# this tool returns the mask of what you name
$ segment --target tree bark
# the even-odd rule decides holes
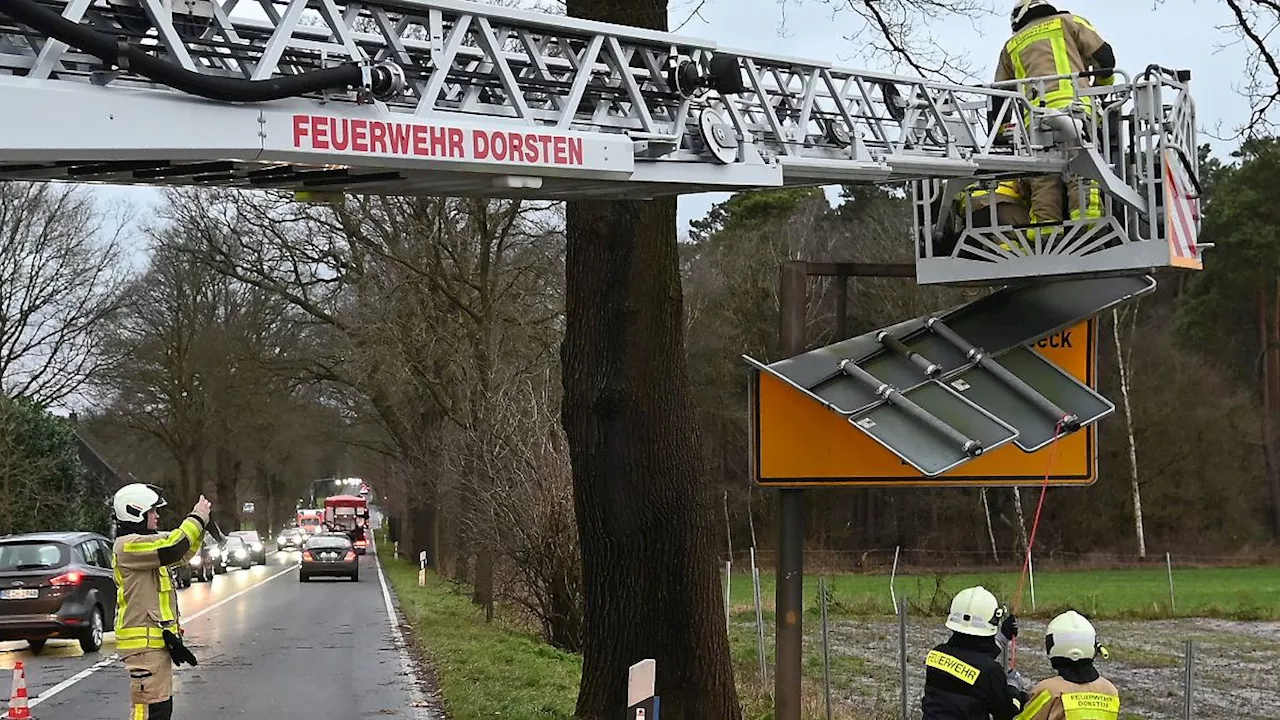
[[[581,685],[575,715],[584,720],[614,719],[626,708],[627,667],[646,658],[655,659],[664,720],[737,720],[741,717],[726,638],[715,549],[714,508],[699,467],[701,459],[684,355],[682,291],[678,267],[675,200],[652,201],[588,201],[567,203],[566,332],[562,348],[564,399],[561,419],[571,450],[575,507],[584,578],[586,624]],[[568,0],[569,16],[666,29],[666,0]]]
[[[1261,384],[1262,388],[1261,429],[1265,469],[1271,496],[1273,536],[1280,540],[1280,460],[1277,456],[1275,420],[1280,407],[1280,283],[1264,278],[1259,283],[1258,291],[1259,305],[1258,318],[1262,356]]]
[[[215,451],[215,467],[218,475],[214,480],[216,499],[212,512],[213,518],[224,532],[240,531],[240,510],[237,489],[241,465],[241,461],[235,458],[230,448],[220,444]]]
[[[677,267],[674,201],[568,203],[567,325],[562,354],[565,394],[562,422],[571,448],[577,518],[584,571],[587,627],[577,716],[589,720],[613,718],[624,708],[627,668],[648,657],[657,660],[658,680],[666,720],[736,719],[740,717],[727,645],[710,520],[714,515],[697,466],[700,459],[683,355],[681,290]]]

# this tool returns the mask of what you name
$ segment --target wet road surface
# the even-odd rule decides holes
[[[174,717],[184,720],[210,720],[232,717],[313,720],[344,720],[360,718],[431,719],[389,614],[390,598],[373,552],[361,558],[360,582],[325,578],[299,583],[296,552],[270,554],[266,565],[216,576],[212,583],[197,583],[179,592],[187,643],[199,660],[199,665],[176,667]],[[84,655],[75,641],[51,640],[39,657],[32,654],[24,642],[0,644],[0,686],[8,686],[16,660],[24,662],[33,718],[40,720],[122,720],[128,717],[127,674],[115,654],[114,635],[109,633],[100,652]]]

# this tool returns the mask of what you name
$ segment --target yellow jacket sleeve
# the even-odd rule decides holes
[[[188,560],[199,550],[208,519],[193,514],[185,518],[178,528],[166,533],[133,536],[118,546],[116,561],[120,568],[135,570],[152,569],[175,564]]]

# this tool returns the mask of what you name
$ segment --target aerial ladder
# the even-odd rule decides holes
[[[1195,111],[1186,72],[1153,66],[1101,89],[1080,84],[1079,98],[1093,113],[1045,109],[1029,100],[1050,77],[992,85],[965,85],[839,67],[828,62],[734,49],[691,37],[458,0],[0,0],[0,179],[328,193],[569,199],[651,198],[701,192],[861,183],[908,185],[911,197],[917,278],[923,284],[1030,286],[1093,281],[1101,294],[1067,314],[1086,317],[1134,291],[1155,268],[1201,268]],[[1093,179],[1103,191],[1104,217],[1018,228],[980,221],[951,200],[1004,180],[1048,173]],[[946,367],[899,378],[902,392],[881,388],[856,357],[823,371],[876,392],[862,407],[889,406],[934,429],[969,458],[983,446],[972,437],[947,433],[908,398],[910,387],[943,381],[978,366],[1031,399],[990,364],[991,357],[1022,345],[975,350],[934,323],[911,330],[967,350]],[[875,347],[918,366],[907,345],[890,338]],[[983,427],[990,443],[1013,441],[1008,422]],[[1040,409],[1061,407],[1042,398],[1025,400]],[[1058,325],[1041,323],[1026,331],[1051,333]],[[950,462],[919,463],[925,473]],[[796,385],[824,403],[819,391]]]

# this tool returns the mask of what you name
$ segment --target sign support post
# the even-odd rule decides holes
[[[802,489],[782,489],[779,494],[779,547],[776,571],[776,601],[775,715],[778,720],[800,720],[803,625],[804,524],[805,516],[804,494]],[[804,330],[807,301],[807,263],[793,260],[783,265],[781,280],[781,338],[784,351],[790,356],[804,352]]]

